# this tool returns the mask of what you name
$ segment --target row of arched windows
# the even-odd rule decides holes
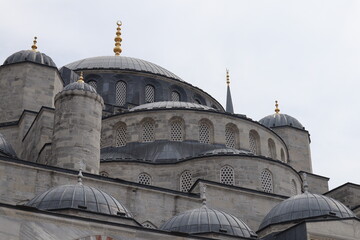
[[[123,81],[118,81],[115,85],[115,104],[119,106],[122,106],[126,104],[127,88],[127,84]],[[156,94],[155,91],[155,87],[152,85],[148,84],[147,86],[146,84],[144,91],[144,95],[145,103],[150,103],[155,102],[155,98]],[[171,92],[170,99],[172,101],[181,101],[181,96],[179,92],[174,90]],[[87,83],[91,86],[97,90],[97,83],[95,80],[91,80],[87,82]],[[196,98],[194,98],[194,102],[200,104],[202,104],[200,100]]]
[[[210,144],[213,143],[213,125],[208,119],[204,119],[199,122],[198,127],[198,139],[200,143]],[[180,118],[172,118],[169,123],[170,127],[169,139],[172,141],[183,141],[185,134],[185,126],[184,121]],[[155,121],[149,117],[142,121],[140,130],[141,132],[141,142],[151,142],[155,141]],[[239,148],[239,131],[235,125],[230,123],[225,126],[225,146],[229,148]],[[115,144],[117,147],[126,145],[127,135],[126,123],[119,123],[115,131]],[[255,155],[260,155],[260,135],[254,130],[249,131],[249,150]],[[268,141],[268,157],[273,159],[277,159],[277,154],[276,145],[273,139],[269,138]],[[280,161],[286,162],[285,152],[282,147],[280,150]]]

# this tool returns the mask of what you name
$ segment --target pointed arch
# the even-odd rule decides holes
[[[176,141],[180,142],[184,140],[185,131],[184,127],[185,128],[184,120],[182,118],[178,117],[173,117],[175,118],[170,119],[169,123],[170,127],[170,141]]]
[[[203,119],[199,121],[199,142],[201,143],[205,143],[209,144],[213,142],[213,126],[212,122],[207,119]]]
[[[249,149],[252,153],[256,155],[260,155],[260,137],[256,130],[250,130],[249,135]]]
[[[143,120],[141,126],[141,141],[144,142],[151,142],[155,141],[155,122],[154,120],[150,118],[147,118]]]
[[[125,123],[121,122],[120,122],[116,124],[115,131],[115,146],[118,147],[125,146],[127,143],[127,127]]]
[[[268,156],[273,159],[277,159],[276,152],[276,147],[275,143],[273,139],[269,138],[268,141]]]
[[[238,149],[239,147],[239,131],[235,124],[229,123],[225,126],[225,146],[229,148],[234,148]]]

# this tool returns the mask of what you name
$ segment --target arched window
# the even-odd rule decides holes
[[[256,155],[259,155],[260,153],[260,146],[259,137],[258,133],[254,130],[251,130],[249,133],[249,139],[250,151]]]
[[[220,173],[220,182],[224,184],[230,185],[234,185],[234,169],[230,166],[225,166],[221,168]]]
[[[149,174],[145,173],[141,173],[140,175],[139,173],[138,179],[138,183],[146,185],[151,185],[151,176]]]
[[[91,86],[96,90],[97,90],[97,82],[93,80],[89,80],[91,81],[86,82]]]
[[[125,82],[123,81],[117,81],[115,89],[116,89],[115,94],[115,101],[116,105],[121,106],[125,105],[126,103],[127,86]]]
[[[212,127],[210,123],[210,122],[203,120],[202,119],[199,123],[199,142],[201,143],[205,143],[207,144],[211,143],[212,131]]]
[[[180,177],[180,191],[184,192],[188,192],[192,186],[192,175],[190,171],[187,170],[183,172]]]
[[[125,124],[121,124],[116,128],[116,132],[115,134],[116,138],[115,145],[116,147],[125,146],[127,142],[127,129]]]
[[[261,172],[261,176],[260,177],[262,190],[265,192],[272,193],[273,191],[273,182],[272,175],[270,171],[266,169],[265,169]]]
[[[106,171],[102,171],[98,174],[100,174],[100,176],[109,177],[109,175]]]
[[[275,141],[274,143],[273,139],[269,138],[268,141],[268,154],[270,158],[275,159],[276,159],[276,150]]]
[[[151,85],[146,85],[145,88],[145,102],[147,103],[151,103],[155,101],[155,88]]]
[[[231,148],[236,148],[236,131],[236,127],[231,124],[227,124],[225,128],[225,143],[226,147]]]
[[[175,119],[170,122],[170,140],[173,141],[183,141],[184,135],[184,126],[183,122],[179,119]]]
[[[297,186],[295,180],[292,180],[291,183],[291,194],[292,196],[297,195]]]
[[[281,160],[282,162],[286,162],[285,154],[283,149],[281,147]]]
[[[153,142],[155,139],[154,134],[155,130],[155,126],[154,121],[149,119],[144,122],[143,121],[142,128],[142,142]]]
[[[176,91],[172,91],[171,94],[171,101],[180,101],[180,94]]]

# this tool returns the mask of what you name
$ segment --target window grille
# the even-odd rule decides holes
[[[275,159],[276,159],[276,147],[274,141],[272,139],[268,139],[268,154],[270,158]]]
[[[153,142],[154,140],[154,133],[155,127],[153,122],[151,121],[147,121],[143,123],[142,130],[142,142]]]
[[[145,102],[147,103],[151,103],[155,101],[155,91],[154,87],[150,85],[146,85],[145,90]]]
[[[257,155],[258,154],[257,152],[258,146],[256,137],[254,133],[250,132],[249,137],[250,150],[252,153]]]
[[[226,147],[233,148],[235,148],[235,132],[233,128],[229,126],[226,126],[225,131],[225,143]]]
[[[209,124],[208,124],[204,122],[202,122],[201,124],[200,122],[199,129],[199,142],[202,143],[208,143],[206,144],[210,143],[210,128]]]
[[[141,173],[140,175],[139,173],[138,179],[138,183],[146,185],[151,185],[151,179],[150,175],[149,175],[145,173]]]
[[[295,181],[293,179],[291,182],[291,194],[292,196],[297,195],[297,186]]]
[[[180,94],[178,92],[174,91],[172,91],[171,96],[171,100],[174,101],[180,101]]]
[[[192,175],[190,171],[185,171],[181,174],[180,179],[180,191],[184,192],[188,192],[192,186]]]
[[[281,160],[282,162],[286,162],[285,154],[283,149],[281,149]]]
[[[116,105],[121,106],[125,105],[126,101],[126,97],[127,87],[126,83],[122,81],[120,81],[116,83],[116,88],[115,86],[116,91],[115,96],[116,94],[115,99]]]
[[[183,141],[183,125],[181,121],[179,120],[174,120],[176,121],[172,121],[171,124],[170,137],[171,141]]]
[[[272,193],[273,191],[273,184],[272,175],[270,171],[266,169],[261,172],[261,182],[262,190],[265,192]]]
[[[116,130],[116,145],[117,147],[121,146],[125,146],[127,142],[126,137],[127,139],[127,135],[126,126],[122,125],[123,126],[119,126]]]
[[[221,168],[220,173],[220,182],[224,184],[230,185],[234,185],[234,169],[232,167],[228,166],[225,166]]]
[[[89,80],[91,81],[88,81],[88,84],[94,88],[96,91],[97,89],[97,82],[93,80]]]

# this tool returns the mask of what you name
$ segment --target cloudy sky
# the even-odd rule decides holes
[[[360,185],[360,160],[359,156],[360,140],[360,102],[359,98],[360,60],[360,1],[340,0],[303,0],[299,1],[285,0],[216,0],[183,0],[179,1],[155,0],[108,1],[60,0],[4,1],[1,3],[0,26],[0,64],[8,56],[17,51],[30,48],[34,36],[38,36],[38,50],[52,57],[58,67],[83,58],[97,56],[112,55],[117,19],[122,21],[123,55],[144,59],[157,64],[173,72],[186,81],[208,92],[224,105],[226,92],[225,77],[225,68],[230,69],[231,87],[235,113],[245,114],[255,121],[274,112],[274,100],[279,100],[281,112],[297,118],[311,134],[311,147],[314,173],[330,177],[330,189],[350,181]]]

